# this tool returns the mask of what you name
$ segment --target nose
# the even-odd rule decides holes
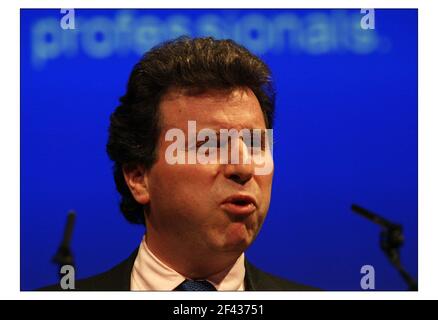
[[[249,181],[254,175],[254,163],[250,157],[250,153],[247,146],[242,139],[236,139],[234,146],[237,150],[238,147],[238,159],[237,164],[235,161],[231,161],[232,159],[231,153],[233,152],[233,144],[229,147],[228,161],[224,166],[224,174],[226,178],[231,180],[241,185],[243,185]]]

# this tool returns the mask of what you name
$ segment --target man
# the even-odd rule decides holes
[[[229,40],[215,40],[211,38],[188,38],[184,37],[162,44],[148,52],[132,70],[126,93],[111,118],[107,151],[114,164],[114,178],[121,197],[120,207],[127,220],[133,223],[145,224],[146,232],[141,244],[128,259],[109,271],[97,276],[76,282],[76,290],[310,290],[311,288],[270,275],[254,267],[244,256],[244,252],[254,240],[260,230],[269,207],[273,172],[273,161],[267,135],[252,135],[249,140],[240,135],[224,137],[223,133],[231,130],[254,133],[258,130],[265,133],[272,127],[275,98],[270,71],[264,63],[246,49]],[[262,157],[263,165],[255,162],[255,153]],[[197,139],[193,139],[193,124]],[[269,170],[260,170],[261,165]]]

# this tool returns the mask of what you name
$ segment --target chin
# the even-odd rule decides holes
[[[228,225],[225,229],[216,229],[214,233],[210,233],[209,240],[209,247],[215,251],[219,252],[223,252],[239,254],[246,250],[253,241],[257,233],[253,228],[249,228],[243,223],[233,223]]]
[[[242,243],[234,244],[228,243],[220,248],[220,252],[225,253],[231,253],[236,255],[240,255],[242,253],[248,248],[248,244],[241,242]]]
[[[232,236],[234,237],[230,237],[226,238],[224,242],[222,247],[223,251],[239,253],[241,253],[247,249],[252,242],[253,238],[249,236],[244,237]]]

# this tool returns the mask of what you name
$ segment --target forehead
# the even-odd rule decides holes
[[[199,94],[191,95],[180,89],[173,89],[164,95],[161,101],[160,108],[161,121],[163,129],[178,128],[185,129],[188,121],[196,121],[197,128],[225,129],[234,128],[238,129],[243,128],[266,128],[262,110],[257,98],[251,89],[244,88],[229,90],[210,90]]]

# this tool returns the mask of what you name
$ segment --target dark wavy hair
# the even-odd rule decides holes
[[[113,173],[117,189],[121,196],[120,208],[126,219],[132,223],[145,224],[145,207],[137,202],[133,197],[124,179],[123,168],[141,165],[146,169],[151,168],[156,160],[156,147],[160,133],[160,116],[159,107],[161,98],[170,88],[178,88],[187,89],[194,94],[211,89],[222,89],[227,90],[239,87],[246,87],[252,90],[260,103],[265,120],[267,128],[272,128],[275,102],[275,93],[269,68],[265,63],[242,46],[231,40],[217,40],[211,37],[203,38],[180,37],[180,38],[160,44],[145,54],[132,70],[127,86],[126,94],[120,98],[120,104],[112,114],[110,118],[109,136],[106,149],[109,156],[114,163]]]

